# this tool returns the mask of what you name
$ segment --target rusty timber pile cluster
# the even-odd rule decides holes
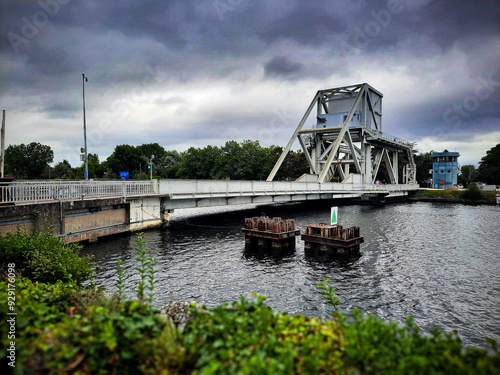
[[[342,225],[315,224],[312,224],[306,226],[304,234],[309,235],[317,236],[325,238],[330,238],[343,241],[350,240],[355,238],[360,237],[360,227],[353,227],[344,229]]]
[[[245,234],[245,242],[247,246],[254,247],[265,248],[269,247],[276,248],[286,248],[295,247],[295,236],[301,233],[300,231],[295,229],[295,220],[292,219],[284,220],[278,217],[272,218],[265,216],[260,217],[246,218],[245,221],[245,228],[242,229],[242,233]]]
[[[341,225],[330,225],[321,223],[307,225],[304,233],[300,236],[305,242],[305,254],[308,256],[313,256],[320,252],[328,253],[332,255],[347,255],[354,254],[359,252],[359,245],[364,242],[364,238],[360,234],[360,227],[343,228]]]
[[[293,219],[282,220],[281,218],[277,217],[273,218],[265,217],[255,217],[251,218],[245,218],[245,229],[255,229],[259,231],[269,231],[273,233],[290,232],[295,231],[295,220]]]

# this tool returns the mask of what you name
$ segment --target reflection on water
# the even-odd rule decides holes
[[[499,232],[500,208],[495,206],[470,206],[426,203],[396,204],[377,207],[360,205],[339,207],[339,221],[344,227],[359,226],[366,241],[361,246],[361,256],[343,260],[327,261],[304,256],[303,242],[297,237],[295,249],[287,252],[245,250],[244,237],[241,233],[245,217],[259,216],[264,210],[269,217],[295,218],[297,227],[302,231],[307,224],[329,221],[331,203],[276,205],[262,207],[246,206],[216,209],[180,210],[173,215],[171,228],[144,232],[145,244],[158,262],[156,305],[160,306],[173,297],[188,301],[195,299],[203,304],[214,305],[237,299],[239,295],[254,292],[268,296],[268,304],[277,310],[310,315],[327,317],[331,310],[316,290],[315,284],[330,277],[330,285],[337,287],[342,310],[346,311],[355,306],[386,319],[404,321],[404,316],[414,315],[417,324],[428,331],[436,325],[448,331],[456,329],[466,345],[483,346],[486,335],[500,341],[500,287]],[[96,255],[95,281],[113,291],[116,280],[116,265],[119,258],[125,260],[128,294],[133,295],[138,276],[135,267],[135,234],[88,245],[83,252]]]

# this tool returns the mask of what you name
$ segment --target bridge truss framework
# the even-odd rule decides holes
[[[283,152],[266,181],[273,180],[297,137],[310,168],[310,174],[300,178],[308,181],[327,182],[332,181],[335,177],[342,182],[370,184],[375,183],[382,163],[385,165],[385,174],[390,184],[416,184],[416,167],[414,159],[414,144],[382,132],[382,94],[366,83],[323,90],[317,92]],[[315,106],[317,121],[310,129],[303,129]]]

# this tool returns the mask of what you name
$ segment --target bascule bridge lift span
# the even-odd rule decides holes
[[[382,132],[382,94],[366,83],[318,91],[266,181],[272,181],[297,137],[309,165],[311,173],[303,175],[300,179],[308,181],[329,182],[335,179],[345,183],[361,183],[366,184],[375,183],[382,163],[385,163],[385,174],[390,184],[416,184],[416,168],[414,158],[414,143],[406,141]],[[308,129],[304,127],[316,105],[316,122]]]

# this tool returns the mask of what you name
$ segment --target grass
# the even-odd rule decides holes
[[[418,197],[425,199],[425,198],[444,199],[464,199],[464,194],[466,190],[459,190],[451,191],[453,190],[431,189],[424,189],[423,193]],[[481,191],[481,200],[495,201],[496,197],[496,192],[492,191]],[[418,193],[413,193],[411,197],[415,197]]]

